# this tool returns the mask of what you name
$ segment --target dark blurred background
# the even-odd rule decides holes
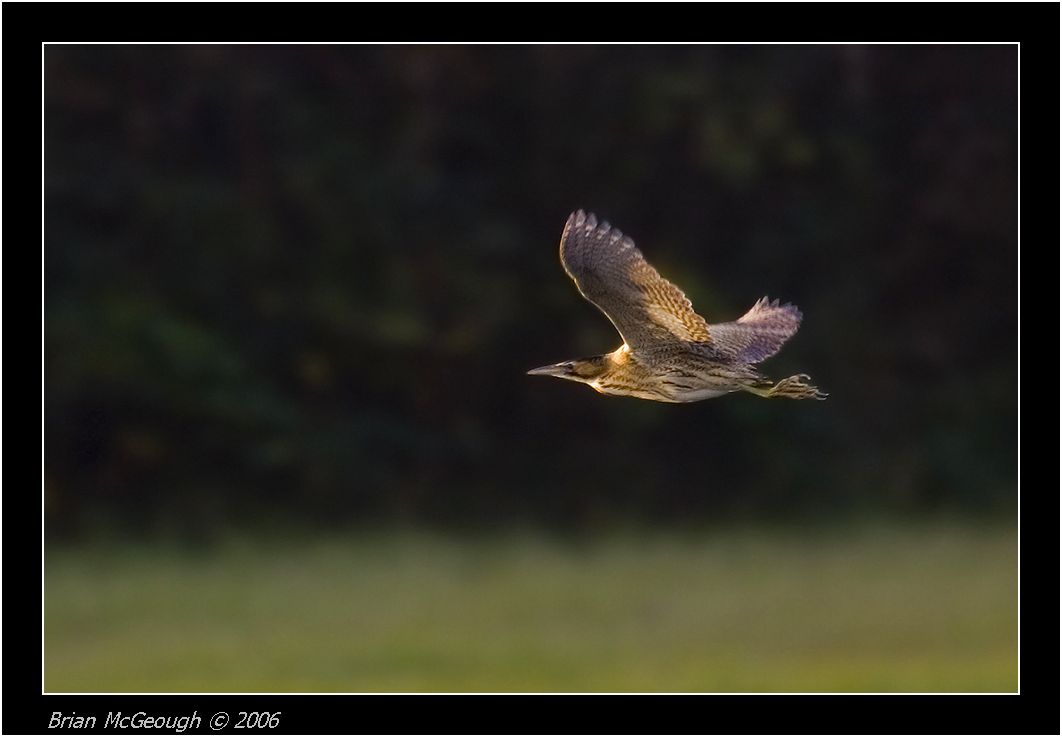
[[[576,531],[603,526],[736,519],[781,520],[859,515],[1011,514],[1017,481],[1017,49],[1013,46],[554,47],[48,46],[44,55],[44,484],[46,533],[53,539],[137,533],[204,537],[235,525],[279,525],[308,529],[394,522],[457,529],[528,525]],[[566,217],[574,208],[590,209],[623,229],[711,322],[735,319],[763,294],[799,304],[806,316],[799,334],[763,369],[776,378],[805,371],[831,396],[826,403],[790,403],[737,395],[680,407],[600,396],[585,387],[524,375],[531,366],[613,350],[619,340],[608,321],[580,297],[558,264],[557,241]]]
[[[46,45],[44,52],[44,351],[45,687],[51,691],[889,691],[1013,691],[1017,686],[1017,369],[1017,46],[426,47]],[[574,208],[590,209],[632,235],[661,273],[676,282],[710,321],[734,320],[764,294],[799,304],[806,317],[799,334],[763,369],[775,379],[806,371],[831,397],[825,402],[766,401],[746,394],[679,406],[600,396],[586,387],[524,374],[531,367],[615,349],[619,336],[562,272],[556,248],[564,221]]]

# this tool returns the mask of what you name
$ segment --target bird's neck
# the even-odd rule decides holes
[[[605,359],[606,370],[618,368],[628,363],[631,359],[630,347],[625,343],[616,350],[602,357]]]

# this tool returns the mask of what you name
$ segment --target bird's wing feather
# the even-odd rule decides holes
[[[771,302],[764,296],[744,315],[736,321],[710,325],[714,349],[736,361],[751,364],[760,362],[774,355],[798,329],[803,316],[798,308],[791,304],[779,305],[778,300]]]
[[[688,342],[707,344],[712,340],[707,322],[694,311],[690,302],[680,289],[663,278],[646,260],[630,238],[604,221],[599,223],[594,215],[579,210],[570,216],[565,226],[560,243],[560,255],[563,266],[584,297],[599,308],[613,323],[628,346],[633,350],[663,343]]]

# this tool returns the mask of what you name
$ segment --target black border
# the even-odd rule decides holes
[[[685,40],[792,40],[797,39],[1021,41],[1024,224],[1026,263],[1042,253],[1034,244],[1045,238],[1053,272],[1058,202],[1058,4],[913,4],[587,5],[422,5],[366,6],[270,4],[34,5],[8,3],[4,31],[6,128],[9,217],[5,229],[10,245],[18,223],[11,213],[39,211],[39,189],[11,186],[16,172],[38,170],[40,153],[25,142],[39,140],[40,42],[137,39],[164,40],[371,40],[474,40],[475,33],[497,34],[496,40],[664,39],[677,33]],[[1023,569],[1021,695],[953,696],[534,696],[366,696],[258,695],[90,696],[41,694],[38,569],[40,497],[24,484],[8,486],[5,532],[7,586],[4,733],[48,733],[50,712],[105,715],[109,711],[177,715],[198,711],[206,734],[209,716],[218,711],[280,711],[283,715],[277,733],[552,733],[839,733],[1058,734],[1058,644],[1057,486],[1050,481],[1027,484],[1021,542]],[[1025,320],[1051,315],[1048,336],[1053,334],[1054,287],[1040,288],[1026,269]],[[1026,443],[1043,435],[1032,423],[1044,399],[1026,371]],[[1038,347],[1039,331],[1026,333],[1026,346]],[[1038,235],[1047,221],[1051,232]],[[9,448],[18,442],[9,431]]]

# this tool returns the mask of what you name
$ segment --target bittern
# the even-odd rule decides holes
[[[710,324],[694,310],[682,291],[662,277],[645,259],[629,236],[581,209],[570,216],[561,235],[560,256],[563,267],[583,296],[609,317],[624,343],[612,353],[553,364],[528,371],[533,375],[545,375],[585,383],[602,394],[628,396],[656,401],[677,403],[698,401],[741,390],[765,398],[824,399],[827,395],[809,383],[810,377],[802,373],[774,383],[756,370],[755,365],[774,355],[799,327],[803,315],[796,306],[762,298],[734,322]]]

